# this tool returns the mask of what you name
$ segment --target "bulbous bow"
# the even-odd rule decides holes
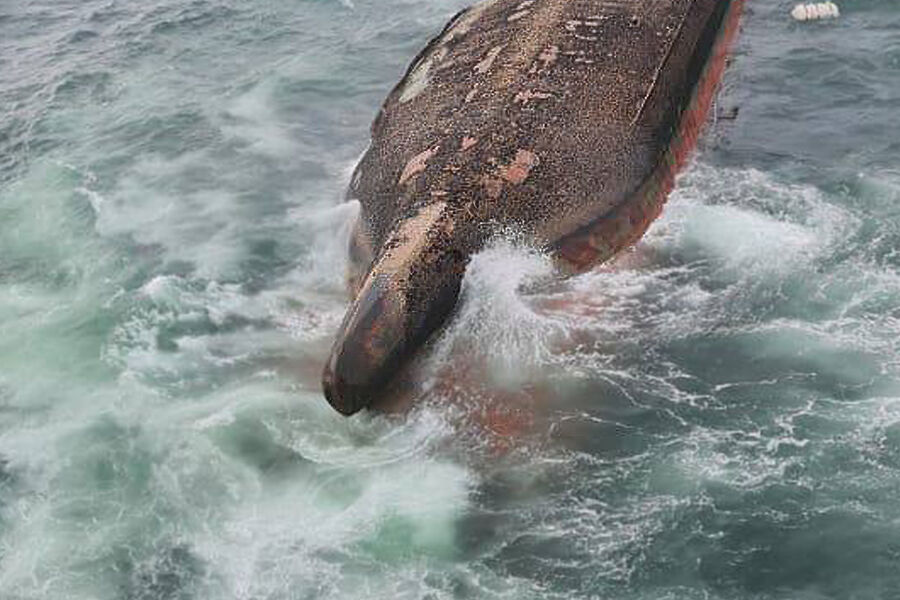
[[[444,202],[429,205],[401,223],[382,245],[380,254],[369,270],[343,321],[323,374],[323,391],[329,403],[342,414],[351,415],[379,401],[393,378],[446,319],[455,307],[469,254],[459,244],[459,232]]]

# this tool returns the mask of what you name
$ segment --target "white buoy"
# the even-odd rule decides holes
[[[791,12],[792,17],[798,21],[816,20],[837,18],[841,15],[838,6],[833,2],[828,2],[800,4],[796,5]]]

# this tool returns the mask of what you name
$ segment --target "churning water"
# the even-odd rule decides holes
[[[400,416],[361,415],[345,421],[326,406],[319,389],[320,369],[347,302],[343,287],[344,243],[356,206],[340,204],[347,173],[364,147],[375,110],[417,50],[467,0],[0,0],[0,597],[4,600],[262,600],[338,598],[900,599],[900,6],[893,0],[844,0],[839,21],[794,24],[788,0],[752,0],[723,92],[714,119],[694,164],[681,180],[663,217],[634,250],[607,267],[568,281],[553,280],[547,257],[513,239],[499,241],[472,262],[459,312],[418,364],[419,390],[412,409]]]

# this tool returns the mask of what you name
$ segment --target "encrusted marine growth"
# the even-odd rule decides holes
[[[337,410],[348,415],[376,401],[389,381],[453,310],[468,260],[499,229],[514,228],[555,253],[563,267],[573,271],[589,268],[637,240],[660,212],[675,175],[696,141],[724,67],[726,50],[735,32],[742,0],[488,0],[457,14],[414,60],[402,80],[389,95],[372,127],[372,143],[353,175],[348,197],[360,201],[362,210],[351,240],[350,288],[356,296],[343,323],[324,374],[325,395]]]

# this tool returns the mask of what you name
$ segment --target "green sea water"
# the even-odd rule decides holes
[[[466,0],[0,0],[0,600],[538,599],[733,600],[898,599],[900,595],[900,4],[893,0],[843,0],[840,20],[799,24],[789,18],[792,1],[749,0],[739,42],[701,148],[660,219],[634,251],[611,267],[549,285],[550,259],[514,240],[499,240],[471,263],[458,313],[420,360],[421,383],[414,407],[402,416],[363,414],[348,420],[331,411],[320,394],[319,373],[346,306],[344,242],[357,207],[341,203],[349,172],[366,145],[370,120],[413,56]]]

